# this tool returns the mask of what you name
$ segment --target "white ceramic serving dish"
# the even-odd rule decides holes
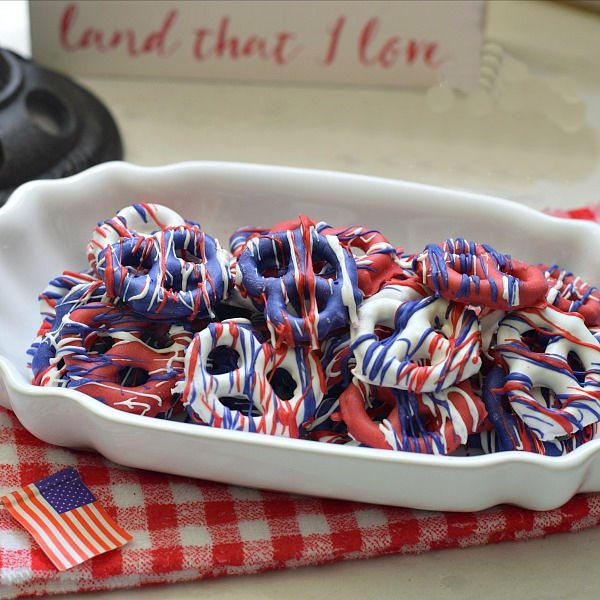
[[[549,509],[561,505],[577,492],[600,491],[600,440],[591,441],[567,456],[555,458],[515,452],[469,457],[441,457],[334,445],[215,429],[136,416],[116,411],[79,392],[60,388],[42,388],[31,386],[26,352],[40,324],[37,296],[50,279],[66,269],[85,269],[85,247],[97,222],[109,217],[122,207],[139,201],[161,203],[198,222],[226,246],[232,229],[245,225],[268,225],[303,213],[338,226],[360,224],[380,229],[392,242],[417,251],[427,243],[460,236],[489,243],[498,249],[530,262],[562,263],[592,283],[600,284],[600,229],[595,224],[557,219],[504,200],[387,179],[322,171],[242,164],[200,162],[145,169],[123,163],[105,164],[64,180],[31,182],[16,190],[0,213],[0,374],[5,388],[0,392],[0,402],[13,410],[29,432],[50,443],[74,448],[93,448],[111,460],[129,466],[249,486],[344,499],[436,510],[471,511],[506,502],[534,509]]]

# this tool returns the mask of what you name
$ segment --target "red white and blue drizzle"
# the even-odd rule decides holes
[[[128,206],[97,226],[86,249],[89,269],[81,272],[67,271],[52,280],[40,296],[42,323],[30,351],[34,384],[75,389],[109,406],[138,416],[181,419],[189,423],[232,430],[410,452],[449,454],[466,447],[471,453],[515,450],[554,455],[566,454],[597,435],[600,418],[600,293],[559,265],[549,267],[526,264],[485,244],[454,237],[412,254],[392,245],[380,231],[364,226],[337,227],[302,216],[270,227],[247,227],[233,232],[228,252],[198,224],[159,204],[142,203]]]

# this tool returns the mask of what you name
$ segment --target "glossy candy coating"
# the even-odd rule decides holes
[[[231,281],[228,256],[221,248],[217,241],[196,226],[188,225],[159,231],[156,236],[124,238],[101,251],[98,256],[97,269],[99,276],[105,281],[108,297],[120,299],[137,312],[163,318],[180,319],[185,318],[192,319],[213,316],[213,306],[226,297],[230,289]]]
[[[319,235],[310,220],[302,220],[298,228],[250,238],[239,256],[235,282],[244,287],[255,303],[263,306],[274,346],[279,347],[285,344],[290,346],[309,343],[315,350],[329,333],[346,326],[349,322],[356,322],[356,308],[361,300],[361,294],[356,285],[357,277],[356,265],[350,253],[342,247],[336,237]],[[322,275],[321,268],[327,272]]]
[[[323,235],[333,235],[338,238],[342,245],[353,252],[357,267],[358,277],[357,284],[362,293],[364,298],[368,298],[378,291],[382,286],[400,278],[403,272],[399,257],[399,250],[393,247],[387,238],[376,230],[363,227],[353,227],[335,228],[325,224],[317,224],[317,231]]]
[[[185,364],[185,380],[179,384],[177,390],[182,393],[182,400],[194,420],[200,423],[220,428],[292,437],[298,437],[301,425],[313,416],[324,390],[324,382],[320,369],[320,365],[311,351],[305,347],[273,349],[268,343],[262,343],[255,335],[248,321],[231,320],[212,324],[195,335],[186,353]],[[284,371],[294,382],[293,391],[288,399],[279,398],[274,388],[278,370]],[[215,369],[210,360],[212,353],[219,348],[229,350],[235,359],[223,369]],[[237,399],[245,400],[247,407],[245,411],[230,408],[224,399]]]
[[[487,244],[476,244],[461,238],[447,240],[441,244],[430,244],[415,260],[415,267],[428,287],[434,290],[435,295],[459,302],[481,305],[506,311],[543,302],[547,288],[546,279],[539,268],[514,259],[508,255],[499,253]]]
[[[106,247],[116,243],[125,238],[150,236],[163,229],[182,226],[186,224],[185,219],[171,209],[162,205],[147,203],[138,203],[126,207],[117,212],[116,216],[99,223],[93,233],[92,238],[87,248],[88,263],[95,270],[98,254]]]
[[[172,409],[177,399],[172,390],[183,374],[183,362],[185,350],[191,338],[191,334],[182,327],[173,325],[169,329],[170,344],[160,348],[149,345],[140,339],[115,340],[112,346],[103,352],[91,352],[94,343],[93,338],[83,337],[72,341],[68,352],[63,355],[67,387],[83,392],[116,409],[133,414],[152,417],[165,413]],[[101,336],[101,343],[112,341],[114,333]],[[73,316],[84,320],[79,314]]]
[[[95,280],[91,282],[75,285],[62,296],[51,308],[50,316],[44,320],[37,339],[32,345],[29,351],[32,357],[31,364],[34,385],[61,385],[62,377],[60,350],[62,346],[68,344],[68,329],[70,325],[70,313],[89,304],[98,304],[104,306],[108,303],[105,286],[101,280]],[[141,320],[139,316],[135,318],[134,327],[137,331]],[[42,306],[49,307],[46,301],[42,301]],[[106,310],[113,310],[110,306]]]
[[[552,456],[560,456],[568,453],[587,441],[594,438],[598,430],[598,423],[590,424],[568,436],[548,441],[543,441],[528,428],[512,409],[506,398],[504,387],[505,375],[504,370],[500,367],[495,367],[486,376],[482,392],[482,397],[488,414],[487,419],[493,428],[481,432],[470,437],[469,446],[481,448],[485,453],[516,450]]]
[[[67,387],[81,391],[115,408],[136,414],[155,416],[170,409],[174,399],[172,389],[183,373],[184,351],[191,338],[191,333],[180,326],[171,326],[147,320],[125,307],[111,304],[107,299],[103,282],[75,286],[56,306],[56,316],[51,327],[33,348],[32,368],[34,375],[33,384]]]
[[[297,229],[302,226],[307,227],[313,227],[317,228],[321,225],[327,226],[324,224],[318,223],[305,215],[300,215],[298,219],[293,219],[277,223],[271,227],[259,226],[238,228],[231,236],[229,242],[229,246],[233,257],[238,258],[246,245],[250,239],[267,235],[271,233],[279,233]]]
[[[91,270],[79,273],[71,271],[65,271],[59,276],[51,280],[39,296],[39,307],[40,313],[43,318],[42,324],[38,332],[38,336],[42,335],[51,328],[56,317],[56,305],[76,286],[83,284],[89,284],[98,280]]]
[[[552,306],[542,308],[528,308],[510,313],[501,321],[497,334],[497,344],[494,351],[507,368],[504,388],[512,408],[527,427],[542,441],[549,441],[572,434],[590,424],[600,420],[600,344],[585,325],[582,317],[574,313],[565,313]]]
[[[600,324],[600,293],[597,288],[588,284],[578,277],[557,265],[542,268],[548,283],[548,289],[546,297],[548,303],[558,307],[565,312],[577,312],[582,315],[587,326],[592,327]]]
[[[477,318],[474,312],[462,305],[431,296],[424,298],[419,297],[412,288],[397,284],[386,287],[363,303],[359,310],[359,326],[352,329],[352,350],[356,359],[356,366],[353,371],[354,376],[362,381],[373,385],[402,389],[416,393],[429,392],[439,392],[475,374],[480,366],[481,337]],[[388,338],[379,339],[375,331],[377,324],[391,328],[394,332]]]
[[[395,390],[373,386],[355,380],[340,397],[341,414],[351,436],[370,447],[431,454],[449,454],[467,441],[469,435],[479,430],[480,426],[486,415],[484,404],[472,390],[468,380],[437,393],[416,394],[402,390]],[[372,420],[364,408],[370,397],[388,395],[392,409],[386,418],[377,422]]]
[[[428,246],[420,254],[405,254],[378,231],[363,226],[337,227],[302,216],[267,227],[244,227],[232,234],[230,254],[195,224],[162,205],[138,204],[126,207],[98,226],[87,249],[92,270],[84,273],[67,272],[51,281],[39,298],[43,322],[31,352],[34,384],[76,388],[114,407],[138,415],[163,416],[185,405],[189,421],[200,425],[403,451],[448,454],[468,448],[489,451],[522,449],[558,456],[595,437],[600,419],[600,293],[563,269],[533,267],[489,247],[459,238]]]

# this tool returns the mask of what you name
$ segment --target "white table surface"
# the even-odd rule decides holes
[[[600,202],[600,16],[558,3],[498,0],[490,3],[486,36],[540,75],[572,77],[578,84],[578,95],[588,108],[585,126],[575,133],[567,133],[534,110],[511,113],[495,112],[479,119],[467,116],[464,99],[458,98],[450,112],[437,116],[426,107],[423,91],[306,86],[87,78],[79,79],[108,105],[118,122],[125,145],[125,158],[135,164],[154,165],[193,159],[211,159],[280,164],[358,172],[465,189],[507,197],[537,207],[569,208]],[[68,596],[72,598],[186,598],[201,595],[205,600],[339,598],[443,597],[447,600],[485,597],[489,600],[511,597],[532,599],[585,598],[597,596],[597,566],[600,561],[600,527],[575,534],[557,534],[541,540],[464,549],[436,551],[419,556],[396,556],[324,566],[136,590]],[[0,44],[28,54],[27,16],[23,2],[0,2]]]

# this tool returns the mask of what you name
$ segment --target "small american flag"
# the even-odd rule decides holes
[[[95,556],[124,545],[132,539],[130,535],[120,528],[106,512],[83,482],[75,468],[69,467],[41,480],[23,487],[0,498],[9,511],[29,532],[59,570],[66,570]]]

